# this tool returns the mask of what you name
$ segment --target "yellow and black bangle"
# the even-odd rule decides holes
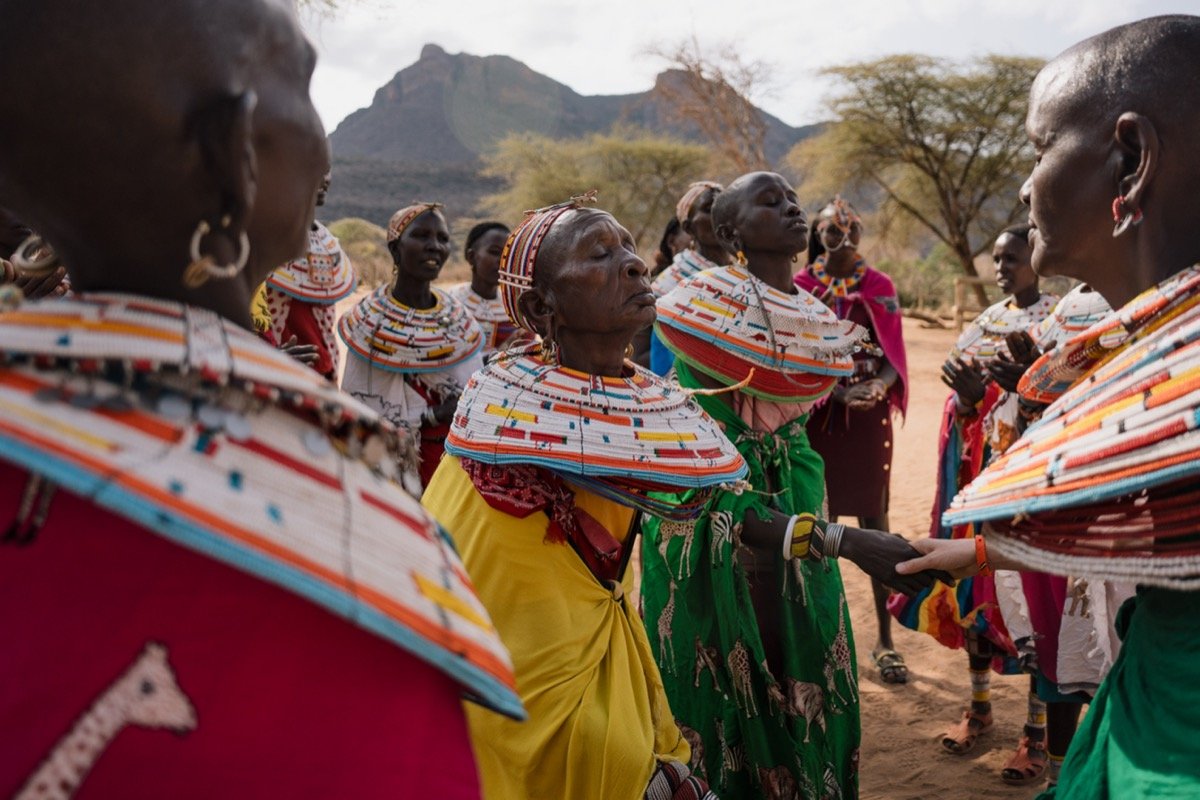
[[[816,528],[817,519],[813,514],[803,513],[791,517],[784,535],[782,552],[784,560],[801,559],[809,557],[813,533]]]

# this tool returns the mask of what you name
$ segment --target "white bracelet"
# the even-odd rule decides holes
[[[799,519],[799,515],[792,515],[786,527],[783,542],[782,554],[784,561],[788,561],[792,560],[792,553],[791,549],[793,540],[794,529]]]

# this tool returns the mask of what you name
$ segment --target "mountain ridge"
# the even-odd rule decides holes
[[[501,188],[496,180],[477,176],[485,156],[506,134],[528,131],[555,139],[574,138],[611,130],[615,125],[627,124],[693,141],[703,140],[698,130],[674,119],[661,93],[664,82],[681,80],[681,74],[668,69],[658,75],[647,91],[617,95],[584,95],[506,55],[451,54],[437,44],[425,44],[417,61],[402,69],[376,91],[370,105],[345,117],[330,136],[334,160],[334,181],[324,216],[358,216],[383,225],[392,211],[418,196],[442,199],[452,216],[475,213],[480,198]],[[794,128],[759,108],[767,125],[765,148],[768,159],[776,164],[796,142],[819,131],[819,125]]]

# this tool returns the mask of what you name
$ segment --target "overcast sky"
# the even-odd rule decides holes
[[[736,45],[748,59],[765,61],[773,67],[772,92],[756,99],[766,109],[793,126],[821,120],[821,101],[831,88],[816,75],[821,67],[900,52],[915,52],[958,58],[989,52],[1050,57],[1078,40],[1118,24],[1162,13],[1200,13],[1200,0],[767,0],[507,0],[339,0],[343,8],[330,18],[308,18],[305,24],[320,52],[312,93],[329,132],[350,112],[369,105],[376,90],[417,58],[424,43],[437,43],[451,53],[506,54],[584,94],[619,94],[647,90],[664,64],[645,50],[695,35],[704,48]]]

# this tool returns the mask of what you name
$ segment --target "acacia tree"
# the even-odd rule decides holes
[[[787,161],[802,176],[801,185],[812,193],[836,188],[880,195],[884,217],[903,217],[930,232],[950,250],[966,275],[975,276],[974,258],[989,248],[998,231],[1025,215],[1017,195],[1033,156],[1024,131],[1029,89],[1043,62],[1037,59],[986,55],[965,64],[922,56],[896,55],[873,61],[834,67],[824,71],[838,80],[841,88],[827,103],[835,118],[820,135],[796,145]]]
[[[770,70],[765,62],[744,60],[736,49],[728,47],[714,54],[705,52],[694,37],[674,46],[653,48],[650,52],[667,62],[669,70],[655,86],[654,94],[664,103],[669,114],[675,121],[694,128],[704,137],[717,155],[736,174],[771,168],[765,153],[767,122],[751,99],[764,90]]]
[[[673,213],[676,200],[692,180],[703,171],[710,153],[702,146],[630,128],[618,128],[607,134],[594,134],[581,139],[555,140],[539,135],[520,133],[507,135],[485,160],[484,175],[505,179],[508,189],[484,198],[480,205],[500,218],[519,220],[524,211],[561,201],[591,189],[598,189],[598,206],[609,211],[629,230],[640,246],[650,233],[657,244],[657,235]]]

